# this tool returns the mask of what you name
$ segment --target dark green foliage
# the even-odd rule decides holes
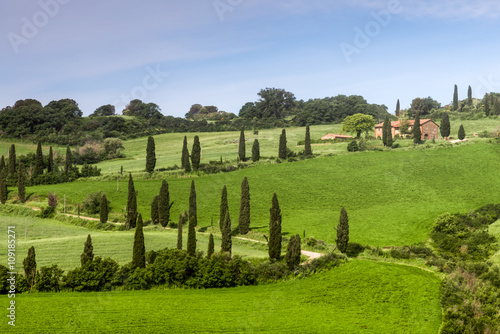
[[[440,126],[440,133],[443,138],[445,138],[449,137],[450,133],[450,122],[448,113],[444,113],[443,116]]]
[[[365,250],[365,247],[362,245],[358,243],[353,242],[349,242],[345,254],[349,257],[356,257]]]
[[[255,162],[260,160],[260,147],[258,139],[255,139],[252,148],[252,161]]]
[[[496,98],[493,104],[493,115],[500,115],[500,99],[498,98]]]
[[[347,149],[349,152],[355,152],[359,150],[359,148],[356,140],[353,140],[348,144]]]
[[[155,143],[154,138],[151,136],[148,137],[146,152],[146,171],[150,173],[154,171],[156,164]]]
[[[49,192],[48,195],[48,206],[54,208],[58,207],[57,206],[57,196],[56,192],[52,193],[53,192]]]
[[[53,172],[54,168],[53,151],[52,145],[51,147],[50,145],[49,152],[47,168],[47,172],[49,173]]]
[[[301,240],[299,235],[298,234],[296,235],[292,235],[288,243],[287,249],[285,257],[287,265],[290,270],[292,270],[297,267],[300,263],[301,251]]]
[[[32,179],[34,179],[40,175],[44,174],[43,173],[43,155],[42,151],[41,142],[38,142],[38,143],[35,160],[35,165],[33,170]]]
[[[483,99],[484,103],[484,111],[486,116],[488,116],[490,115],[491,107],[490,109],[489,97],[487,93],[486,93]]]
[[[34,246],[31,246],[28,251],[28,255],[23,261],[24,274],[30,290],[35,286],[37,269],[36,258],[35,250]]]
[[[64,173],[67,174],[71,171],[72,159],[71,151],[69,146],[67,146],[66,154],[65,158]]]
[[[81,265],[82,267],[86,265],[87,263],[92,262],[94,258],[92,241],[91,236],[89,233],[86,241],[84,244],[84,249],[82,254],[81,255]]]
[[[3,155],[2,155],[0,159],[0,171],[4,169],[5,169],[6,165],[5,163],[5,159]]]
[[[341,253],[345,253],[347,249],[349,238],[349,231],[348,216],[346,211],[344,207],[342,207],[341,210],[340,216],[339,223],[336,228],[337,233],[336,242],[337,247]]]
[[[11,146],[9,150],[9,177],[14,178],[16,170],[16,158],[15,145],[13,144],[11,144]]]
[[[145,268],[146,261],[145,256],[145,246],[143,228],[143,221],[142,216],[139,212],[137,220],[137,224],[135,228],[132,263],[135,268]]]
[[[250,201],[249,184],[246,176],[244,178],[241,185],[241,193],[240,204],[239,219],[238,221],[240,234],[244,235],[249,232],[250,222]]]
[[[170,209],[173,203],[170,203],[170,199],[169,188],[168,184],[166,180],[163,180],[162,183],[158,199],[158,213],[159,223],[160,223],[162,227],[166,227],[168,224],[170,216]]]
[[[310,134],[310,130],[309,126],[306,126],[305,143],[304,155],[307,156],[311,156],[312,154],[311,141]]]
[[[3,204],[5,204],[7,199],[7,187],[6,174],[6,170],[4,167],[0,172],[0,202]]]
[[[207,258],[210,258],[214,252],[214,240],[213,235],[214,234],[210,233],[208,246],[207,253]]]
[[[36,291],[43,292],[60,292],[61,278],[63,275],[63,270],[59,269],[57,265],[53,265],[50,267],[41,267],[34,287]]]
[[[88,193],[86,197],[83,202],[83,207],[84,211],[90,214],[100,214],[101,210],[101,208],[102,198],[104,194],[102,192],[98,192],[96,193]],[[110,201],[106,199],[107,207],[107,212],[111,211],[110,210]]]
[[[107,223],[108,217],[108,206],[109,204],[105,194],[104,193],[101,197],[100,206],[100,222],[103,224]]]
[[[186,211],[183,215],[182,212],[179,216],[178,227],[177,245],[177,249],[182,249],[182,227],[183,225],[186,221],[187,213],[186,215]]]
[[[24,175],[24,167],[22,163],[19,163],[18,168],[17,189],[18,187],[18,198],[21,203],[25,203],[26,199],[25,194]]]
[[[196,171],[198,170],[200,166],[201,156],[201,146],[200,141],[198,136],[196,135],[194,138],[194,140],[191,155],[191,160],[193,169]]]
[[[183,147],[182,151],[181,164],[182,168],[187,172],[191,172],[191,168],[190,161],[189,152],[187,146],[187,138],[188,137],[184,136]]]
[[[472,90],[470,84],[468,87],[468,94],[467,103],[470,107],[471,106],[473,101],[472,98]]]
[[[284,129],[283,128],[282,133],[280,136],[279,144],[279,148],[278,155],[279,159],[285,160],[287,157],[287,147],[286,130]]]
[[[126,222],[125,225],[127,230],[136,226],[137,212],[137,200],[136,196],[137,196],[134,185],[131,173],[129,174],[128,189],[127,214]]]
[[[156,195],[153,199],[151,205],[151,209],[150,213],[153,224],[158,224],[159,222],[159,195]]]
[[[282,241],[281,228],[282,218],[281,211],[277,197],[275,192],[272,199],[272,205],[270,209],[269,234],[268,247],[269,257],[272,259],[278,259],[281,255],[281,245]]]
[[[392,129],[391,122],[389,116],[390,115],[387,115],[383,124],[383,130],[382,132],[383,138],[382,138],[384,146],[388,147],[392,147],[393,140],[392,137]]]
[[[456,84],[454,87],[453,101],[452,108],[453,111],[457,111],[458,109],[458,88]]]
[[[225,216],[228,211],[227,189],[226,186],[226,185],[224,185],[222,190],[220,206],[219,225],[220,231],[223,231],[224,226],[224,222]]]
[[[221,252],[226,252],[230,254],[231,254],[232,250],[231,227],[231,221],[229,215],[229,211],[226,211],[224,219],[222,225],[222,237],[221,248]]]
[[[395,115],[398,116],[400,115],[400,102],[398,98],[396,108]]]
[[[112,283],[118,270],[119,266],[115,261],[109,258],[103,259],[99,256],[88,262],[83,266],[70,271],[66,275],[63,279],[66,286],[74,291],[84,292],[97,291],[110,291],[113,285]]]
[[[239,160],[243,162],[246,160],[246,155],[245,138],[244,129],[242,126],[240,133],[239,143],[238,152]]]
[[[414,125],[412,129],[412,134],[414,143],[416,144],[420,144],[421,142],[421,136],[422,136],[421,132],[420,121],[420,117],[419,113],[416,113],[415,118]]]
[[[460,125],[458,132],[458,139],[462,140],[465,139],[465,131],[463,125]]]
[[[197,225],[197,209],[196,196],[196,192],[194,180],[192,180],[190,193],[189,202],[189,213],[188,218],[190,222],[193,220],[195,228]]]

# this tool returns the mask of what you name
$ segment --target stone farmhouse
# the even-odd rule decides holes
[[[420,119],[421,135],[421,139],[424,140],[437,139],[439,135],[439,126],[435,122],[430,119]],[[400,133],[402,120],[400,119],[397,121],[392,121],[391,124],[392,137],[394,138],[397,134],[401,137],[405,137],[407,136]],[[383,123],[375,125],[375,137],[378,138],[378,137],[382,138]],[[408,120],[408,132],[411,133],[414,125],[415,120]]]

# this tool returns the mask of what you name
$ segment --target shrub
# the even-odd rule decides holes
[[[351,242],[349,243],[348,243],[346,252],[344,253],[349,257],[356,257],[361,253],[364,251],[365,247],[359,243]]]
[[[356,140],[351,141],[348,145],[347,148],[347,150],[350,152],[354,152],[359,151],[359,148],[357,143]]]
[[[93,261],[87,263],[85,266],[77,268],[68,272],[64,279],[65,285],[75,291],[98,291],[111,290],[112,284],[119,267],[115,261],[109,258],[102,259],[101,257],[95,257]]]
[[[100,192],[94,193],[88,193],[86,198],[84,199],[83,204],[83,210],[90,214],[98,214],[100,211],[101,199],[103,194],[101,190]],[[108,212],[110,212],[111,211],[110,202],[111,201],[107,200],[108,206]]]

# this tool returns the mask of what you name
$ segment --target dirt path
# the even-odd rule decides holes
[[[312,260],[320,257],[326,254],[314,252],[309,251],[301,250],[301,254],[309,257],[309,259],[303,263],[307,263]],[[243,240],[245,240],[258,243],[267,244],[266,242],[256,240],[242,237],[235,237],[235,238]]]

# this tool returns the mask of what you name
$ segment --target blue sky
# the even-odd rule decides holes
[[[257,92],[266,87],[283,88],[294,93],[297,99],[321,98],[340,94],[361,95],[371,103],[386,104],[393,113],[398,98],[402,108],[409,107],[413,98],[430,96],[443,104],[451,103],[454,83],[458,85],[460,98],[465,98],[468,85],[472,86],[474,98],[491,91],[500,92],[500,46],[498,34],[500,30],[500,2],[493,0],[474,1],[470,0],[441,1],[419,0],[287,0],[189,0],[99,0],[17,0],[3,2],[0,17],[0,108],[14,104],[18,99],[34,98],[46,104],[52,100],[71,98],[77,101],[84,114],[88,115],[101,105],[114,104],[119,112],[133,98],[158,104],[165,115],[183,116],[192,104],[215,105],[221,110],[237,114],[244,103],[258,100]]]

